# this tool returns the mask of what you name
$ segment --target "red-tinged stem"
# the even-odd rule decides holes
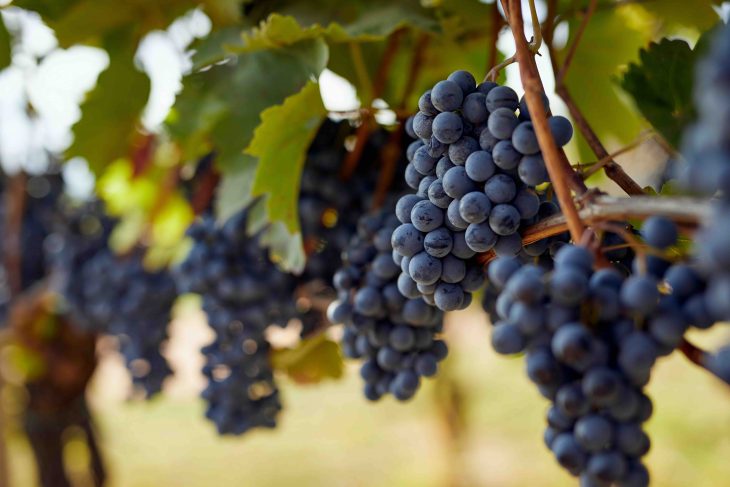
[[[525,90],[525,96],[537,137],[550,178],[566,220],[573,241],[578,242],[583,234],[584,226],[580,219],[567,181],[575,174],[567,160],[561,157],[560,151],[554,141],[547,119],[542,99],[543,90],[535,62],[524,33],[520,0],[510,0],[510,25],[515,41],[522,83]]]

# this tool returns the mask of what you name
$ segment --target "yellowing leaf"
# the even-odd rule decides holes
[[[272,365],[275,369],[285,371],[295,382],[305,384],[318,383],[327,378],[338,379],[343,375],[343,362],[339,347],[334,341],[328,339],[323,333],[314,337],[302,340],[295,349],[277,350],[273,351],[271,357]]]

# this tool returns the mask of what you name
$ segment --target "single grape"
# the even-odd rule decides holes
[[[676,244],[678,237],[678,233],[677,228],[673,221],[663,216],[653,216],[644,221],[641,229],[641,233],[645,241],[650,245],[657,248],[664,249]]]
[[[486,97],[483,93],[475,92],[466,96],[463,103],[462,112],[465,119],[474,124],[479,124],[485,122],[489,115],[486,106]]]
[[[519,353],[524,350],[525,344],[524,339],[517,326],[511,323],[503,322],[495,324],[495,325],[492,331],[492,335],[491,339],[492,345],[495,351],[500,354],[507,355]]]
[[[512,234],[499,237],[493,249],[498,257],[512,257],[518,255],[522,249],[522,241],[521,237],[517,232]]]
[[[432,157],[428,154],[426,146],[422,146],[418,148],[414,154],[412,161],[413,166],[421,175],[426,176],[433,175],[435,168],[436,162],[436,158]]]
[[[488,129],[494,136],[500,139],[507,139],[511,138],[512,134],[519,122],[513,110],[506,108],[498,108],[490,113],[488,121]]]
[[[451,81],[457,84],[465,95],[467,95],[475,91],[476,87],[476,83],[475,79],[472,74],[467,71],[463,70],[457,70],[452,73],[448,76],[447,80]]]
[[[455,166],[444,173],[443,182],[443,186],[446,193],[451,197],[457,199],[461,198],[467,193],[473,191],[475,188],[475,184],[468,176],[464,167],[462,166]]]
[[[516,150],[523,154],[528,155],[535,154],[540,151],[540,147],[538,143],[534,128],[531,122],[522,122],[517,126],[512,134],[512,144]]]
[[[417,283],[428,284],[435,283],[440,278],[442,271],[442,265],[441,261],[425,252],[421,252],[413,256],[409,264],[409,274]]]
[[[466,230],[465,235],[466,242],[469,248],[475,252],[485,252],[491,249],[496,243],[498,237],[492,230],[487,222],[482,223],[471,223]]]
[[[500,108],[507,108],[513,112],[519,107],[519,100],[517,95],[514,90],[506,86],[497,86],[490,89],[486,95],[486,106],[489,112],[493,112]]]
[[[418,112],[414,117],[413,122],[413,130],[419,138],[424,139],[429,139],[432,135],[432,126],[434,118],[422,112]]]
[[[520,214],[514,206],[506,204],[498,204],[492,208],[489,218],[489,225],[496,234],[502,236],[510,235],[516,232],[519,227],[520,221]]]
[[[448,80],[447,80],[437,82],[431,91],[431,101],[436,108],[442,112],[451,112],[459,108],[463,102],[464,93],[456,82]]]
[[[428,200],[421,200],[414,205],[411,214],[411,224],[418,230],[425,233],[434,230],[442,225],[444,217],[444,213],[442,209],[438,207]]]
[[[434,116],[438,114],[439,112],[434,106],[431,100],[431,90],[428,90],[419,98],[418,105],[420,111],[427,115]]]
[[[559,115],[548,117],[548,121],[551,132],[556,143],[560,147],[566,145],[572,137],[573,133],[573,129],[572,125],[568,119]]]
[[[410,257],[416,254],[422,249],[423,241],[423,234],[411,223],[401,225],[394,230],[391,241],[392,247],[402,255]]]
[[[453,200],[449,195],[447,195],[443,187],[443,183],[442,179],[435,179],[429,186],[427,193],[430,202],[436,206],[442,209],[446,209]]]
[[[514,180],[509,176],[505,174],[496,174],[486,181],[484,188],[484,193],[490,201],[496,204],[509,202],[515,198],[517,190]]]
[[[475,151],[468,156],[465,163],[465,170],[468,177],[476,182],[484,182],[495,174],[496,169],[495,164],[490,153],[486,151]]]
[[[453,240],[450,231],[443,227],[440,227],[426,234],[423,244],[425,251],[431,255],[439,258],[444,257],[450,253],[453,246]]]
[[[433,136],[439,141],[445,144],[450,144],[456,142],[461,138],[463,130],[463,125],[461,117],[455,113],[451,112],[443,112],[435,117],[432,123],[432,128]]]
[[[511,203],[519,211],[521,219],[529,219],[537,215],[540,207],[540,199],[537,193],[533,190],[529,188],[521,188]]]
[[[461,198],[459,205],[459,213],[465,222],[475,224],[481,223],[487,219],[491,209],[491,204],[490,200],[485,193],[477,191],[469,192]]]
[[[539,153],[534,155],[525,155],[520,161],[518,167],[518,175],[523,182],[529,186],[537,186],[549,180],[549,178],[543,158]]]
[[[501,140],[495,144],[492,154],[495,165],[504,170],[507,171],[514,169],[519,165],[523,155],[517,151],[510,140]]]

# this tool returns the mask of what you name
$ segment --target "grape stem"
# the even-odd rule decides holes
[[[597,0],[591,0],[582,20],[575,34],[574,39],[569,48],[563,63],[558,72],[555,73],[555,79],[556,85],[563,84],[567,71],[571,64],[583,35],[584,34],[588,24],[596,9],[598,2]]]
[[[505,68],[513,63],[517,62],[517,58],[516,54],[509,57],[496,65],[496,44],[499,32],[499,28],[496,22],[500,19],[496,2],[494,8],[497,13],[496,19],[493,26],[494,34],[494,48],[492,58],[490,63],[493,67],[488,71],[483,80],[496,82],[499,73]],[[534,55],[539,55],[538,52],[542,44],[543,38],[534,0],[529,0],[529,4],[533,29],[533,37],[528,44],[530,52]]]
[[[365,98],[367,107],[372,107],[373,101],[381,96],[402,37],[406,30],[402,28],[396,31],[389,37],[387,46],[381,58],[374,82],[370,84],[369,77],[359,76],[367,91]],[[363,112],[361,123],[356,132],[356,140],[353,150],[349,152],[342,164],[339,176],[341,180],[346,181],[352,176],[358,164],[366,144],[369,135],[372,129],[372,112]],[[360,65],[361,69],[366,69],[359,46],[351,50],[356,66]]]
[[[547,169],[561,207],[566,218],[568,228],[573,241],[578,242],[583,234],[584,226],[579,216],[567,182],[576,175],[566,158],[561,157],[560,151],[555,143],[545,114],[546,110],[542,100],[543,88],[535,62],[524,34],[524,27],[522,17],[520,0],[509,0],[510,8],[510,14],[509,19],[516,46],[521,79],[525,92],[525,97],[541,151],[543,155]]]
[[[506,67],[518,61],[515,55],[514,55],[507,58],[503,61],[496,65],[491,68],[485,76],[484,81],[491,81],[496,82],[498,76],[500,71]]]
[[[22,293],[22,250],[21,239],[23,219],[26,203],[26,190],[27,176],[23,171],[9,178],[8,185],[3,203],[6,209],[4,225],[5,232],[2,240],[3,264],[9,289],[10,299],[10,306],[14,306],[18,298]],[[9,479],[7,453],[5,447],[5,430],[4,425],[5,413],[2,402],[0,402],[0,487],[9,487]],[[8,328],[3,334],[5,339],[11,339],[12,328]],[[0,372],[0,392],[4,387],[4,377]]]
[[[392,184],[401,154],[401,146],[403,130],[398,127],[390,136],[388,141],[381,151],[381,165],[378,176],[372,204],[372,209],[377,209],[381,207],[385,201],[388,191]]]
[[[415,87],[421,68],[424,63],[426,49],[430,41],[430,36],[424,33],[419,36],[415,45],[408,75],[401,100],[397,112],[398,118],[407,118],[409,114],[403,115],[403,113],[408,105],[408,102]]]
[[[585,202],[577,213],[582,221],[590,223],[632,219],[644,219],[654,215],[663,215],[680,224],[687,224],[695,226],[707,220],[710,214],[711,203],[709,199],[703,199],[683,197],[664,197],[660,198],[647,196],[624,197],[620,198],[602,195],[598,195]],[[528,245],[564,232],[568,229],[566,217],[562,214],[556,214],[526,228],[522,234],[523,245]],[[481,254],[478,258],[481,263],[485,264],[493,260],[496,255],[492,252]]]
[[[719,379],[724,383],[727,384],[726,380],[720,377],[712,370],[707,365],[707,360],[710,355],[707,351],[692,343],[687,338],[683,338],[678,348],[681,353],[692,363],[703,369]]]
[[[211,163],[210,167],[199,177],[199,182],[191,199],[191,206],[195,215],[199,215],[205,212],[209,208],[217,187],[220,180],[220,175],[216,169],[214,164]],[[211,157],[215,157],[214,153]]]
[[[685,197],[664,197],[660,198],[647,196],[625,197],[621,198],[600,195],[592,198],[582,206],[578,213],[580,220],[590,223],[604,221],[634,219],[644,219],[654,215],[662,215],[676,222],[696,225],[707,219],[710,213],[710,200]],[[523,233],[523,243],[528,244],[565,232],[567,228],[566,216],[558,214],[547,218],[527,228]]]
[[[349,42],[350,57],[353,64],[363,98],[364,99],[370,101],[375,97],[373,97],[374,87],[369,75],[359,43],[355,42]]]
[[[554,48],[552,31],[556,23],[552,20],[556,14],[556,2],[552,1],[548,2],[548,19],[550,19],[550,30],[545,38],[552,65],[555,78],[555,90],[567,106],[573,122],[583,136],[589,146],[599,160],[607,160],[602,166],[606,175],[612,180],[625,192],[630,195],[643,195],[644,191],[614,160],[603,145],[572,97],[565,83],[565,78],[586,28],[597,7],[597,0],[591,0],[566,56],[562,66],[558,67],[557,60],[557,54]]]
[[[642,135],[631,143],[614,152],[603,158],[591,163],[578,165],[581,168],[586,168],[582,170],[581,175],[585,180],[599,171],[607,164],[613,160],[618,156],[629,152],[649,140],[654,139],[656,134],[652,132]]]
[[[709,353],[695,345],[685,338],[683,339],[678,348],[689,361],[698,366],[707,370],[712,373],[706,366],[706,359]]]
[[[490,71],[491,67],[498,64],[499,51],[497,46],[500,32],[505,23],[499,11],[498,3],[495,1],[492,5],[492,29],[489,46],[489,52],[487,60],[487,70]]]

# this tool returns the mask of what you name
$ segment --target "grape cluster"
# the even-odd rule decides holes
[[[343,267],[335,273],[333,281],[339,298],[331,304],[327,314],[331,322],[345,325],[342,345],[345,356],[364,360],[360,372],[365,384],[364,394],[367,399],[374,401],[389,393],[402,402],[409,399],[418,391],[421,377],[430,377],[436,374],[439,362],[447,355],[446,344],[437,338],[443,327],[443,313],[428,305],[420,296],[409,297],[400,290],[399,267],[393,257],[391,236],[398,224],[391,203],[376,213],[361,216],[356,234],[343,254]]]
[[[63,180],[58,172],[49,172],[45,174],[28,176],[25,185],[22,220],[19,227],[20,269],[20,290],[24,291],[48,276],[49,266],[45,248],[46,240],[63,219]],[[0,266],[0,327],[5,325],[11,295],[9,277],[4,266]],[[4,226],[8,223],[6,217],[7,206],[3,203],[0,207],[0,229],[4,235],[12,231]],[[0,197],[4,202],[6,198],[4,176],[0,176]],[[0,253],[5,253],[5,242],[0,248]]]
[[[426,301],[445,311],[464,309],[469,305],[474,288],[466,277],[480,265],[474,256],[492,250],[501,256],[516,256],[523,248],[519,230],[523,225],[533,222],[539,213],[541,200],[534,188],[548,181],[548,175],[526,104],[511,88],[490,82],[476,83],[472,75],[464,71],[457,71],[422,95],[419,101],[419,112],[407,122],[406,129],[417,140],[410,145],[407,152],[409,162],[405,172],[405,181],[417,193],[404,196],[397,203],[396,214],[401,224],[394,230],[392,243],[402,267],[401,290],[409,297],[423,296]],[[563,146],[572,138],[572,126],[565,117],[551,115],[548,119],[556,144]],[[545,97],[544,108],[549,109]]]
[[[297,314],[292,297],[295,281],[293,277],[278,270],[268,257],[267,251],[261,244],[259,236],[249,236],[246,229],[247,211],[243,210],[232,217],[222,226],[216,226],[213,217],[204,217],[189,227],[188,234],[194,242],[189,254],[176,270],[176,279],[180,293],[196,293],[202,296],[202,305],[215,336],[214,342],[203,349],[205,360],[204,373],[209,382],[203,394],[208,404],[206,416],[215,423],[221,434],[241,434],[255,427],[274,427],[281,405],[269,358],[270,347],[265,335],[266,329],[271,325],[284,326]]]
[[[297,290],[332,296],[332,279],[341,262],[341,256],[357,226],[358,218],[370,205],[378,176],[377,155],[390,136],[385,130],[372,132],[366,141],[360,160],[343,191],[340,176],[341,165],[347,157],[346,139],[354,133],[350,123],[325,120],[309,148],[302,175],[298,206],[304,244],[308,257],[304,272],[298,277],[281,272],[269,258],[259,235],[247,236],[247,210],[241,211],[221,227],[216,227],[212,218],[206,217],[191,226],[187,233],[195,242],[186,259],[176,271],[179,291],[201,294],[203,301],[203,308],[216,335],[216,340],[202,351],[207,360],[203,372],[210,382],[203,394],[209,405],[206,415],[214,421],[221,433],[241,434],[254,427],[274,427],[281,404],[269,358],[271,347],[264,334],[269,326],[285,326],[294,318],[302,324],[301,336],[305,337],[321,327],[326,320],[324,314],[295,296]]]
[[[730,132],[730,95],[730,75],[727,69],[727,64],[730,60],[730,27],[726,25],[721,27],[714,36],[707,56],[698,63],[695,73],[693,91],[698,120],[685,131],[682,142],[682,153],[687,163],[680,172],[680,181],[687,188],[699,194],[713,195],[719,192],[726,200],[730,194]]]
[[[327,119],[323,123],[309,148],[302,174],[298,206],[304,244],[308,252],[306,268],[299,280],[306,281],[317,279],[329,284],[334,273],[339,267],[340,255],[355,232],[358,218],[370,207],[379,172],[377,166],[378,154],[389,138],[386,130],[377,130],[370,134],[365,143],[359,162],[347,181],[347,190],[343,190],[343,182],[339,175],[343,161],[347,158],[346,139],[354,134],[352,126],[346,121],[337,122]]]
[[[649,450],[649,438],[641,427],[651,414],[651,402],[641,390],[648,380],[648,371],[656,358],[653,341],[637,329],[635,320],[646,317],[661,305],[656,280],[632,277],[627,279],[612,267],[593,272],[593,256],[583,248],[566,244],[555,255],[554,268],[550,273],[535,265],[523,265],[515,258],[500,258],[491,264],[489,270],[490,281],[501,290],[496,305],[499,320],[494,325],[491,344],[501,354],[514,354],[526,351],[527,373],[543,395],[553,403],[549,411],[545,441],[561,465],[574,475],[580,475],[585,485],[604,485],[639,486],[648,484],[648,472],[639,459]],[[641,299],[636,299],[635,289],[647,287]]]
[[[685,132],[683,140],[683,153],[687,162],[679,180],[686,187],[694,192],[715,197],[711,216],[696,236],[694,252],[698,272],[706,283],[703,295],[693,296],[692,312],[702,315],[706,321],[730,321],[730,240],[730,128],[730,102],[730,76],[726,67],[730,61],[730,27],[724,26],[715,34],[708,55],[698,65],[695,75],[694,95],[698,116],[697,122]],[[730,365],[727,352],[721,352],[710,358],[709,368],[718,371],[717,375],[728,381]]]
[[[650,478],[640,459],[648,451],[650,440],[640,425],[651,416],[651,401],[642,390],[649,381],[655,361],[681,347],[688,328],[707,329],[722,317],[713,311],[709,286],[696,262],[669,263],[661,254],[678,244],[678,229],[671,220],[657,215],[646,220],[639,235],[653,250],[652,255],[636,256],[625,248],[608,267],[594,270],[593,255],[584,248],[564,243],[549,255],[553,256],[552,266],[526,264],[524,257],[500,258],[489,264],[488,272],[489,282],[484,304],[493,321],[492,346],[500,354],[526,353],[527,375],[551,403],[544,440],[561,465],[574,475],[580,475],[584,485],[645,486]],[[721,352],[709,359],[708,367],[722,378],[728,373],[726,352]]]
[[[55,237],[60,245],[48,246],[55,251],[52,256],[60,285],[60,293],[74,324],[85,330],[114,335],[119,340],[119,348],[131,373],[134,386],[148,396],[160,392],[164,379],[172,372],[161,352],[168,337],[167,327],[171,319],[171,309],[177,297],[175,284],[168,270],[150,271],[143,266],[144,253],[140,248],[126,256],[116,256],[107,245],[112,222],[101,215],[101,205],[93,204],[76,210],[68,219],[65,231]]]

